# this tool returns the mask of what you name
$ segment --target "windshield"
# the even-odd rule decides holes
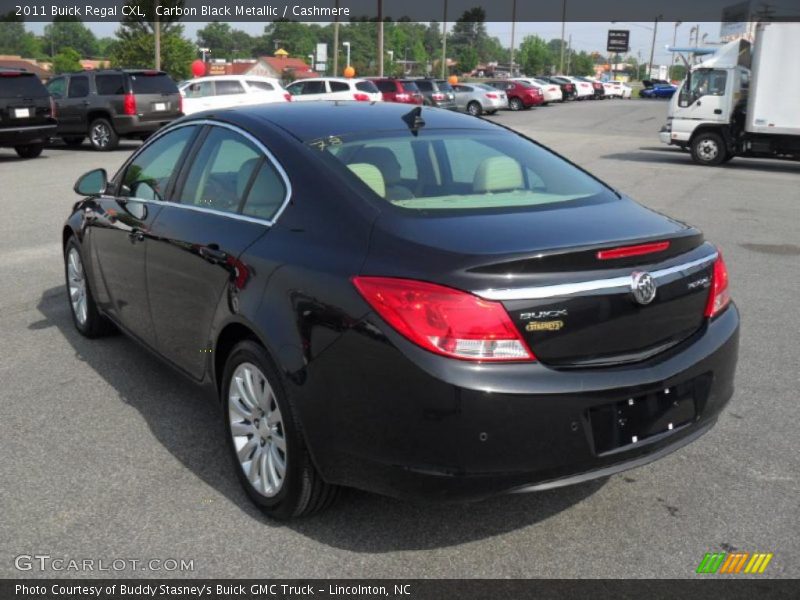
[[[545,149],[519,136],[504,131],[490,132],[463,130],[421,129],[415,137],[407,131],[387,132],[331,137],[313,141],[308,144],[319,150],[323,160],[348,178],[365,186],[369,195],[379,201],[412,211],[450,211],[507,210],[581,202],[605,202],[618,198],[609,189],[592,177]]]

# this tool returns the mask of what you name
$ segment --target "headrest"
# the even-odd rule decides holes
[[[241,201],[244,193],[253,173],[255,167],[259,164],[260,158],[251,158],[241,165],[237,178],[237,186],[236,190],[237,196],[237,200]]]
[[[504,156],[488,157],[480,163],[476,171],[473,182],[473,192],[480,193],[506,191],[524,188],[524,180],[521,165],[512,158]]]

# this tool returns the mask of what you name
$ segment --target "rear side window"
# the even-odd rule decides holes
[[[218,80],[216,83],[216,91],[217,95],[226,95],[241,94],[245,92],[241,82],[234,80]]]
[[[196,127],[189,126],[179,128],[162,136],[144,149],[128,166],[122,180],[119,196],[135,198],[146,200],[165,200],[164,195],[167,186],[180,158],[194,134]]]
[[[194,160],[180,196],[180,202],[187,204],[227,212],[238,212],[254,174],[264,156],[253,143],[237,133],[223,127],[212,127],[201,148]]]
[[[263,157],[255,175],[249,185],[249,189],[242,210],[242,214],[267,220],[272,220],[282,205],[287,191],[284,182],[273,165]]]
[[[184,89],[184,93],[187,98],[196,98],[214,96],[214,82],[210,81],[203,81],[201,82],[197,82],[190,84]]]
[[[303,84],[302,90],[301,94],[305,95],[308,94],[321,94],[326,93],[325,82],[323,81],[308,81]]]
[[[31,74],[18,75],[14,74],[9,76],[0,76],[0,97],[6,98],[25,97],[39,97],[48,95],[48,91],[41,82],[35,75]]]
[[[132,84],[132,91],[136,94],[152,94],[177,93],[177,87],[174,81],[168,75],[156,72],[152,74],[144,72],[142,73],[132,73],[130,76]]]
[[[68,92],[68,98],[79,98],[88,96],[89,92],[89,82],[87,76],[74,76],[70,78]]]
[[[375,83],[376,86],[380,92],[384,92],[391,93],[396,91],[396,83],[392,81],[387,81],[379,81]]]
[[[356,83],[356,89],[363,92],[370,93],[378,93],[379,90],[372,81],[362,81]]]
[[[270,82],[254,81],[248,80],[247,82],[250,87],[258,90],[265,91],[274,91],[274,87]]]
[[[66,91],[66,80],[62,77],[50,80],[47,85],[47,90],[51,95],[55,97],[60,98],[64,96]]]
[[[331,92],[336,92],[349,91],[350,87],[348,83],[337,81],[329,81]]]
[[[418,81],[416,84],[419,90],[424,91],[432,91],[433,87],[432,83],[429,81]]]
[[[113,74],[111,75],[97,75],[95,81],[98,95],[125,95],[124,77],[121,73],[120,75]]]

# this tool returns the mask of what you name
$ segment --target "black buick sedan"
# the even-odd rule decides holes
[[[120,329],[218,397],[237,474],[252,500],[274,517],[300,516],[327,506],[342,485],[408,498],[473,499],[496,493],[540,490],[604,476],[659,459],[708,431],[731,396],[737,355],[739,316],[729,296],[727,272],[720,252],[696,229],[646,209],[539,144],[500,126],[448,111],[391,104],[321,102],[263,106],[194,115],[171,124],[146,142],[109,181],[102,169],[85,174],[74,188],[81,196],[63,230],[66,279],[76,328],[89,338]]]

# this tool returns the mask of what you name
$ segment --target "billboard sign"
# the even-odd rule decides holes
[[[629,48],[629,38],[630,30],[608,30],[607,50],[608,52],[623,53],[627,52]]]

